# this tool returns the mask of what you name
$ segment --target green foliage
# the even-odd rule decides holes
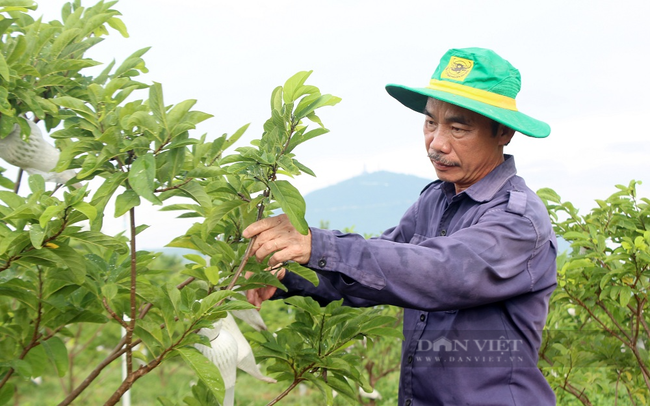
[[[183,362],[200,380],[182,400],[187,404],[212,404],[223,399],[223,385],[218,369],[192,347],[207,340],[196,331],[210,326],[230,310],[251,308],[239,291],[264,284],[282,285],[266,269],[268,264],[249,261],[250,242],[241,237],[244,228],[280,207],[300,232],[307,233],[304,199],[287,179],[312,171],[294,158],[295,147],[327,132],[317,114],[319,108],[335,105],[340,99],[305,83],[312,72],[299,72],[271,92],[271,114],[259,139],[230,151],[249,126],[211,140],[193,137],[192,130],[211,115],[193,109],[194,99],[171,105],[164,100],[162,84],[147,85],[134,79],[146,70],[143,58],[147,48],[135,52],[120,64],[110,63],[96,76],[87,75],[85,69],[100,64],[83,55],[113,29],[128,36],[112,0],[84,8],[79,0],[64,5],[60,21],[43,22],[30,16],[36,5],[28,0],[0,1],[0,137],[4,137],[18,124],[28,136],[27,120],[44,121],[61,152],[56,171],[74,169],[82,188],[49,189],[41,176],[30,176],[27,196],[6,190],[0,192],[0,405],[31,396],[30,378],[65,379],[61,404],[69,404],[88,390],[107,396],[99,401],[114,405],[133,384],[163,365]],[[396,336],[394,328],[384,327],[392,320],[369,311],[352,310],[335,303],[323,309],[306,299],[291,299],[298,310],[295,323],[280,330],[277,337],[267,333],[258,338],[263,358],[273,359],[272,371],[291,384],[304,380],[323,388],[333,388],[352,402],[356,383],[370,389],[356,363],[356,358],[342,350],[361,337]],[[136,213],[143,199],[197,221],[168,245],[193,250],[182,264],[162,260],[159,253],[135,250],[138,233],[147,226],[137,224]],[[108,391],[94,382],[98,375],[125,355],[128,376]],[[112,217],[128,215],[131,227],[125,235],[111,236],[102,232],[106,214]],[[291,264],[293,271],[316,283],[317,279],[311,270]],[[292,362],[301,367],[299,376],[288,372],[287,365]],[[0,186],[10,188],[16,185],[0,175]],[[281,356],[272,349],[290,349],[290,355]],[[110,201],[115,202],[115,213],[104,211]],[[305,339],[296,349],[294,332]],[[89,351],[100,346],[109,350]]]
[[[373,389],[363,370],[361,359],[350,347],[361,340],[392,337],[402,341],[403,335],[394,328],[395,317],[380,314],[381,309],[355,309],[341,305],[343,300],[332,302],[323,308],[311,298],[292,297],[285,301],[296,308],[295,322],[273,334],[267,331],[248,335],[261,346],[257,353],[258,358],[268,362],[267,373],[273,374],[278,380],[291,382],[290,389],[302,382],[308,382],[320,389],[328,405],[333,404],[333,390],[353,404],[358,403],[357,387],[360,386],[369,393]]]
[[[650,283],[650,199],[637,197],[636,184],[634,180],[627,186],[617,185],[618,191],[605,200],[595,200],[598,206],[582,216],[571,203],[562,201],[554,191],[545,188],[537,192],[547,205],[556,233],[571,243],[572,252],[558,257],[558,288],[552,297],[544,344],[541,351],[541,365],[547,377],[558,393],[559,398],[574,397],[583,404],[613,404],[628,401],[632,404],[647,404],[650,393],[650,359],[647,349],[650,345],[650,318],[648,314],[648,290]]]

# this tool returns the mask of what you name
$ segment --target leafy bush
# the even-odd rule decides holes
[[[29,137],[29,120],[43,123],[61,151],[56,171],[73,169],[78,173],[68,184],[82,183],[81,188],[49,188],[39,174],[29,177],[29,194],[19,195],[19,185],[0,175],[0,185],[11,190],[0,191],[0,405],[33,391],[31,378],[68,378],[60,404],[69,404],[87,391],[100,375],[125,355],[127,376],[111,390],[95,390],[106,398],[92,400],[114,404],[138,381],[164,364],[172,365],[182,359],[201,381],[183,401],[188,404],[223,398],[223,384],[218,370],[192,346],[197,343],[210,344],[198,331],[224,317],[227,311],[251,308],[240,291],[262,284],[282,285],[260,264],[249,259],[252,242],[241,238],[243,228],[280,207],[300,232],[307,233],[304,199],[288,179],[312,171],[294,158],[294,148],[328,131],[315,113],[322,107],[335,105],[340,99],[305,83],[311,72],[299,72],[271,92],[271,116],[258,140],[227,153],[249,126],[211,139],[190,135],[197,125],[212,116],[193,109],[195,99],[167,105],[161,83],[147,85],[134,79],[146,70],[143,56],[148,49],[138,50],[118,66],[112,62],[96,76],[86,75],[84,69],[100,64],[83,56],[113,28],[126,36],[126,30],[111,2],[101,2],[85,9],[78,0],[63,6],[61,21],[42,22],[29,16],[37,5],[31,0],[0,0],[0,50],[0,138],[4,138],[16,127]],[[142,199],[197,221],[168,245],[193,250],[181,271],[159,269],[156,260],[161,254],[137,249],[138,233],[147,227],[136,220]],[[366,381],[341,352],[322,351],[317,341],[309,341],[303,352],[291,355],[296,363],[318,366],[299,375],[330,394],[332,387],[352,400],[352,390]],[[326,336],[342,335],[336,349],[367,336],[395,335],[392,329],[381,330],[393,318],[375,317],[374,310],[336,308],[338,316],[358,323],[342,333],[335,324],[324,325],[321,319],[304,315],[290,329],[305,331],[316,328]],[[111,217],[128,216],[129,229],[125,236],[102,233],[108,201],[116,203]],[[286,266],[316,283],[314,273],[293,263]],[[267,334],[260,342],[268,351],[278,340]],[[292,386],[296,379],[282,371],[277,376]],[[81,364],[92,366],[83,380],[78,378]],[[308,310],[323,315],[334,310],[333,306],[323,310],[312,306]],[[91,179],[101,182],[96,190],[91,190]],[[243,272],[255,273],[250,279],[239,278]],[[334,368],[329,380],[322,372]],[[146,99],[136,98],[145,91]]]
[[[584,216],[569,202],[562,202],[559,196],[550,189],[539,190],[538,194],[544,199],[551,215],[556,233],[571,243],[571,253],[565,253],[558,258],[558,288],[553,295],[540,364],[557,393],[561,404],[571,404],[570,398],[585,405],[600,404],[647,404],[650,391],[650,360],[647,349],[650,344],[650,318],[648,314],[648,289],[650,285],[650,199],[637,197],[636,184],[633,180],[628,186],[617,185],[618,191],[605,200],[595,200],[598,206]]]

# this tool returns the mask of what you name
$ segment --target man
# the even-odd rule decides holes
[[[406,106],[425,115],[424,132],[425,147],[439,179],[428,186],[398,224],[378,238],[367,240],[358,235],[312,228],[307,236],[299,234],[284,216],[265,219],[249,226],[243,233],[246,238],[258,235],[252,250],[259,261],[270,255],[270,266],[293,260],[318,272],[321,283],[317,288],[295,274],[281,271],[278,275],[289,290],[288,295],[309,295],[323,303],[341,298],[354,307],[387,304],[405,307],[399,398],[399,405],[555,405],[555,396],[536,365],[550,296],[556,284],[556,242],[546,210],[541,201],[516,174],[514,158],[502,152],[516,131],[532,137],[543,138],[551,133],[548,125],[518,112],[514,99],[520,88],[520,73],[508,62],[486,48],[451,49],[445,54],[426,88],[412,88],[396,85],[387,85],[388,93]],[[248,291],[249,301],[257,306],[270,297],[283,297],[272,287]]]

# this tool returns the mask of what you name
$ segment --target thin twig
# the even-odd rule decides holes
[[[126,352],[125,343],[127,338],[123,337],[111,353],[86,377],[82,383],[69,394],[58,406],[64,406],[68,405],[78,397],[100,374],[104,369],[107,366]],[[138,345],[142,340],[137,340],[132,343],[133,346]]]
[[[143,308],[138,317],[140,319],[144,318],[148,311],[152,308],[153,304],[149,303],[147,303]],[[175,287],[180,290],[191,283],[191,282],[195,280],[195,277],[190,277],[184,281],[178,285]]]
[[[13,190],[15,194],[18,194],[20,187],[21,182],[23,173],[25,171],[21,168],[19,168],[19,169],[16,181],[14,186],[14,190]]]
[[[245,251],[244,256],[237,269],[234,275],[232,280],[226,288],[226,290],[230,290],[236,285],[237,281],[243,272],[245,266],[252,255],[252,248],[256,240],[257,236],[253,236],[249,241],[248,245]],[[258,206],[257,221],[261,220],[263,217],[265,207],[262,199]],[[266,189],[264,193],[264,197],[267,198],[270,196],[270,189]],[[216,306],[220,305],[226,300],[222,299]]]
[[[131,208],[129,211],[130,225],[130,254],[131,258],[130,281],[130,318],[128,326],[126,328],[126,354],[127,374],[131,375],[133,366],[132,349],[131,345],[134,329],[135,331],[137,296],[136,298],[137,265],[136,236],[135,213],[135,208]]]
[[[102,303],[104,307],[111,317],[112,318],[117,321],[120,325],[126,329],[129,327],[127,323],[120,316],[115,313],[109,305],[106,297],[102,297]]]
[[[42,299],[43,289],[42,270],[40,266],[37,266],[38,274],[38,299],[37,316],[34,325],[34,330],[30,341],[23,349],[23,350],[17,359],[23,360],[29,351],[40,344],[39,340],[42,336],[39,332],[42,314]],[[3,378],[0,382],[0,389],[3,388],[15,371],[14,368],[10,368]]]
[[[289,394],[298,384],[304,380],[305,379],[295,379],[291,385],[287,388],[280,394],[270,402],[266,406],[270,406],[274,405]]]
[[[198,320],[191,324],[188,329],[184,332],[178,340],[169,347],[161,352],[161,354],[146,365],[141,366],[139,369],[129,374],[127,377],[118,388],[105,403],[105,406],[113,406],[118,402],[127,390],[129,390],[136,381],[160,365],[167,355],[183,342],[188,334],[192,333],[195,329],[194,327],[198,321]]]

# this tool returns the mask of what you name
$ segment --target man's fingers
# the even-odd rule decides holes
[[[246,292],[247,301],[259,309],[263,302],[271,298],[277,289],[277,287],[267,286],[261,288],[251,289]]]
[[[283,220],[282,217],[287,215],[279,215],[281,216],[271,217],[265,218],[254,223],[250,225],[243,231],[242,235],[246,238],[250,238],[281,224]]]
[[[268,285],[267,286],[246,290],[246,295],[247,301],[255,306],[259,310],[263,302],[269,299],[274,295],[278,288]],[[269,268],[265,269],[273,274],[280,280],[284,278],[286,271],[284,268],[274,269]],[[254,273],[249,271],[245,275],[246,279],[250,278]]]
[[[257,239],[253,245],[252,249],[252,253],[260,263],[270,254],[281,249],[281,246],[279,245],[277,240],[263,241],[259,238]]]
[[[311,234],[303,235],[298,232],[293,226],[286,215],[284,214],[279,216],[267,218],[254,223],[247,227],[243,232],[243,236],[247,238],[256,237],[251,248],[251,253],[260,262],[270,256],[269,261],[269,265],[273,266],[277,264],[291,260],[303,264],[307,262],[311,254]]]
[[[256,289],[251,289],[247,291],[246,292],[247,301],[259,309],[262,302],[259,297],[258,288]]]

